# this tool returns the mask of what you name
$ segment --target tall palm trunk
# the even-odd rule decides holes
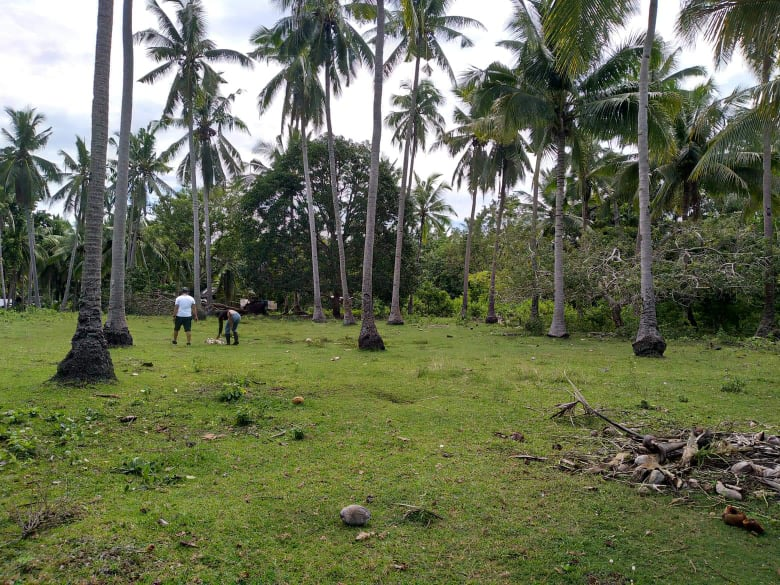
[[[84,259],[78,322],[71,349],[58,367],[54,380],[61,383],[77,384],[107,382],[116,380],[113,365],[106,340],[102,330],[101,303],[102,229],[108,135],[109,91],[110,60],[113,12],[113,0],[99,0],[93,89],[90,179],[86,208]]]
[[[375,231],[377,198],[379,181],[380,155],[382,124],[383,57],[385,22],[384,0],[376,0],[377,22],[375,47],[373,117],[371,154],[363,261],[362,296],[362,323],[358,343],[359,350],[384,350],[385,346],[376,326],[373,309],[373,258]]]
[[[141,212],[137,207],[134,196],[128,215],[130,226],[127,242],[128,249],[127,250],[126,269],[130,270],[136,266],[138,236],[140,229]]]
[[[308,143],[306,134],[307,126],[305,122],[301,119],[300,123],[302,156],[303,160],[305,190],[308,213],[312,263],[314,303],[314,307],[312,321],[319,323],[324,323],[326,319],[323,312],[320,285],[318,255],[318,247],[312,186],[311,181],[308,153]]]
[[[485,319],[485,323],[492,324],[497,323],[498,319],[495,310],[495,285],[497,266],[500,247],[500,240],[506,196],[506,171],[507,163],[505,160],[502,164],[501,180],[499,191],[499,204],[496,221],[494,246],[491,267],[491,271],[488,301],[488,311]]]
[[[335,155],[335,142],[332,125],[330,71],[330,63],[325,70],[325,108],[330,178],[335,228],[338,249],[340,278],[344,312],[343,319],[343,325],[355,325],[355,320],[352,310],[352,301],[349,292],[346,269],[346,261],[343,237],[343,231],[337,183],[337,175]]]
[[[460,317],[463,321],[467,318],[468,312],[468,300],[470,264],[472,249],[473,234],[475,221],[475,215],[477,196],[477,187],[472,187],[471,192],[472,202],[470,216],[468,224],[468,230],[465,253],[464,264],[463,295]]]
[[[530,257],[532,271],[533,287],[530,312],[530,324],[535,327],[540,323],[539,308],[540,292],[539,294],[538,246],[539,237],[538,230],[538,213],[539,191],[539,183],[541,168],[541,163],[543,156],[543,146],[546,141],[546,133],[540,147],[540,152],[537,153],[532,184],[532,203],[531,226],[532,236],[530,242]]]
[[[413,138],[413,122],[416,117],[416,113],[419,82],[419,76],[421,57],[417,56],[415,60],[415,69],[412,88],[410,120],[407,125],[405,136],[404,155],[401,186],[399,201],[393,277],[392,293],[390,313],[388,319],[388,324],[401,326],[404,322],[400,309],[400,286],[403,240],[404,240],[404,224],[406,200],[408,196],[407,182],[411,185],[410,158]]]
[[[129,151],[132,117],[133,93],[133,81],[132,0],[124,0],[122,33],[123,49],[123,78],[117,170],[116,199],[113,224],[112,258],[108,314],[104,329],[104,333],[109,347],[128,347],[133,345],[133,339],[129,331],[125,311],[125,239],[128,197],[129,163]]]
[[[7,308],[8,304],[9,298],[6,293],[5,271],[4,262],[3,249],[2,244],[3,240],[2,223],[2,218],[0,218],[0,293],[2,294],[3,304],[3,308]]]
[[[30,305],[34,304],[36,307],[41,308],[41,303],[38,278],[37,269],[35,236],[34,213],[34,204],[31,203],[27,208],[27,225],[28,239],[29,261],[28,265],[29,269],[28,276],[28,301]]]
[[[201,293],[200,246],[200,234],[199,201],[197,187],[196,170],[197,166],[194,133],[193,108],[193,98],[190,94],[189,101],[189,111],[187,123],[188,127],[188,139],[190,170],[190,182],[192,194],[193,221],[193,296],[196,302],[195,309],[200,315],[201,311]]]
[[[213,287],[211,247],[210,206],[209,208],[210,196],[210,187],[208,182],[204,178],[203,197],[204,231],[206,287],[206,309],[207,313],[211,313],[213,306]]]
[[[556,338],[565,338],[569,336],[566,325],[565,318],[564,264],[563,241],[563,207],[565,192],[565,174],[566,170],[565,149],[565,135],[563,123],[563,113],[560,117],[560,127],[557,132],[557,145],[556,188],[554,238],[554,306],[552,323],[547,335]]]
[[[64,312],[66,309],[70,294],[70,289],[75,266],[75,262],[79,241],[80,226],[82,222],[80,217],[77,217],[74,235],[74,240],[69,260],[68,272],[67,275],[65,289],[60,307],[60,312]]]
[[[649,172],[648,120],[649,62],[654,39],[658,4],[658,0],[650,0],[648,27],[643,50],[640,70],[639,93],[638,142],[639,190],[639,218],[641,290],[642,307],[637,337],[632,345],[635,355],[645,357],[662,357],[666,348],[666,344],[658,328],[657,321],[652,266],[652,239],[649,200]]]
[[[761,318],[756,333],[757,337],[767,337],[776,331],[775,301],[775,283],[776,279],[774,265],[774,222],[772,208],[772,153],[773,127],[768,123],[763,126],[762,138],[763,156],[762,193],[763,221],[766,256],[767,263],[764,278],[764,305]],[[768,54],[764,59],[762,65],[762,84],[768,84],[772,63]]]

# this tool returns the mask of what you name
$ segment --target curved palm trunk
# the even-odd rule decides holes
[[[468,313],[468,298],[470,265],[475,218],[475,214],[477,197],[477,188],[473,187],[471,192],[472,198],[472,202],[470,216],[468,224],[468,230],[464,262],[463,297],[460,318],[466,320]]]
[[[4,264],[4,260],[2,243],[3,239],[2,224],[2,218],[0,218],[0,293],[4,302],[3,304],[3,308],[7,308],[7,304],[9,298],[6,293],[5,271]]]
[[[565,173],[566,169],[565,152],[565,134],[560,128],[557,138],[557,165],[556,169],[557,175],[557,182],[555,208],[554,263],[554,307],[552,323],[547,335],[556,338],[565,338],[569,336],[566,326],[565,317],[564,266],[563,241],[563,205],[565,189]],[[561,128],[563,123],[561,119]]]
[[[211,233],[209,205],[210,197],[210,187],[204,178],[203,199],[204,227],[205,257],[206,289],[206,310],[207,314],[211,313],[213,308],[213,285],[211,255]]]
[[[358,344],[360,350],[384,350],[385,346],[376,326],[373,309],[373,253],[375,232],[377,196],[378,192],[382,118],[383,60],[385,17],[384,0],[377,0],[377,18],[373,90],[374,89],[371,159],[370,166],[363,264],[362,291],[362,321]]]
[[[639,222],[641,289],[642,308],[637,336],[632,345],[635,355],[643,357],[662,357],[666,348],[666,344],[658,328],[657,321],[652,266],[652,240],[649,201],[649,173],[648,120],[649,60],[655,33],[658,0],[650,0],[648,27],[642,57],[640,72],[639,96],[638,143],[639,188],[639,204],[640,218]]]
[[[65,312],[70,293],[70,289],[75,265],[75,261],[79,240],[79,227],[81,223],[80,219],[77,219],[75,232],[74,235],[74,242],[71,251],[69,262],[68,272],[66,280],[65,290],[63,296],[60,307],[60,312]]]
[[[306,134],[306,124],[301,120],[300,124],[301,134],[301,144],[304,172],[305,189],[308,213],[308,218],[310,237],[312,262],[314,302],[314,307],[312,320],[318,323],[322,323],[326,321],[323,311],[322,306],[319,272],[317,241],[317,237],[314,206],[308,154],[308,146]]]
[[[199,207],[199,199],[197,193],[196,164],[196,154],[194,136],[194,125],[192,113],[192,105],[190,104],[188,120],[188,144],[190,156],[190,179],[192,195],[193,210],[193,296],[196,302],[195,306],[200,318],[201,310],[201,284],[200,280],[201,276],[200,263],[200,230]]]
[[[763,222],[767,265],[765,270],[764,283],[764,305],[761,318],[756,333],[756,337],[766,337],[776,332],[775,297],[775,283],[776,277],[774,267],[774,222],[772,208],[772,170],[771,166],[773,127],[768,123],[764,125],[762,136],[763,156],[762,171],[762,192]],[[771,69],[771,62],[769,56],[765,56],[762,67],[762,83],[767,84]]]
[[[58,367],[54,380],[60,383],[78,384],[107,382],[117,380],[102,327],[101,306],[102,229],[107,147],[108,141],[109,84],[113,5],[113,0],[99,0],[93,89],[90,182],[86,207],[84,259],[78,322],[71,349]]]
[[[495,285],[497,265],[500,246],[501,229],[503,220],[503,214],[505,205],[506,189],[505,177],[506,171],[506,162],[504,162],[501,177],[501,181],[499,195],[499,204],[496,221],[495,236],[493,254],[491,266],[491,272],[488,302],[488,311],[485,319],[485,323],[492,324],[497,323],[498,319],[495,310]]]
[[[334,218],[339,260],[339,268],[344,311],[343,320],[343,325],[352,325],[356,324],[352,309],[352,301],[349,292],[346,269],[346,260],[343,239],[343,231],[337,184],[337,176],[334,137],[332,126],[330,68],[326,66],[325,73],[325,107],[329,164],[331,191],[333,203]]]
[[[118,153],[116,196],[113,231],[111,275],[110,284],[108,316],[103,330],[109,347],[128,347],[133,345],[133,338],[129,331],[125,311],[125,238],[127,214],[129,167],[129,150],[132,116],[133,94],[132,2],[132,0],[124,0],[122,33],[123,49],[123,82]]]
[[[536,156],[532,188],[532,209],[531,226],[532,236],[530,241],[531,263],[533,283],[533,289],[530,312],[530,323],[533,327],[540,323],[539,308],[539,301],[540,297],[539,288],[538,259],[538,207],[539,181],[541,166],[542,154],[541,152]],[[542,143],[546,143],[546,134]]]
[[[411,183],[410,160],[411,147],[413,139],[413,121],[416,116],[417,99],[419,83],[420,57],[418,56],[415,61],[415,68],[411,98],[412,102],[410,119],[406,129],[401,187],[399,198],[395,255],[391,304],[390,313],[388,319],[388,324],[395,325],[400,325],[404,324],[400,309],[400,279],[404,233],[404,224],[406,200],[408,195],[407,182]]]
[[[34,205],[32,203],[27,209],[27,220],[28,242],[29,255],[28,290],[28,294],[29,304],[34,304],[36,307],[41,308],[41,303],[37,270],[34,217],[33,210]]]

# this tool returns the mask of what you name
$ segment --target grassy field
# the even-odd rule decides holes
[[[597,451],[604,443],[602,421],[583,415],[551,419],[556,404],[572,399],[567,374],[594,406],[622,423],[656,433],[700,425],[715,429],[780,431],[780,354],[775,346],[716,346],[708,342],[671,342],[665,360],[635,359],[629,341],[580,337],[563,341],[522,335],[502,327],[423,322],[393,328],[379,323],[387,352],[365,353],[356,350],[359,328],[259,317],[243,318],[239,347],[208,345],[203,341],[216,334],[216,319],[194,325],[193,346],[171,346],[170,318],[130,318],[135,347],[111,352],[119,383],[85,388],[58,387],[47,382],[70,347],[76,316],[41,313],[0,315],[0,573],[1,583],[179,583],[326,584],[707,583],[771,584],[780,582],[780,505],[777,498],[753,498],[739,504],[767,528],[762,537],[725,525],[720,518],[724,502],[715,496],[670,493],[642,497],[631,484],[558,469],[559,459]],[[344,526],[338,511],[351,502],[368,506],[373,517],[364,529]],[[549,458],[529,464],[509,456],[521,453]],[[408,514],[408,506],[417,506],[433,514]],[[522,443],[505,437],[522,432]]]

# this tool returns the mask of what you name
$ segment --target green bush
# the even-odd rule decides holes
[[[426,282],[415,292],[415,313],[421,316],[444,317],[450,317],[454,316],[452,303],[448,293],[435,287],[430,283]]]

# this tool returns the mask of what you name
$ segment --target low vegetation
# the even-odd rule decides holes
[[[726,502],[715,493],[663,491],[642,496],[634,484],[561,469],[560,459],[573,460],[604,446],[604,421],[581,413],[552,419],[558,404],[572,400],[570,378],[596,408],[640,432],[666,433],[695,427],[778,434],[780,415],[776,382],[780,355],[771,342],[672,341],[664,360],[635,359],[628,340],[582,334],[563,341],[527,335],[523,329],[429,320],[381,328],[387,352],[366,353],[356,350],[359,329],[292,319],[244,317],[240,346],[209,345],[204,342],[217,331],[214,319],[195,324],[192,347],[170,345],[170,318],[128,318],[136,346],[111,352],[118,384],[77,388],[49,383],[70,342],[76,316],[45,311],[0,314],[4,366],[0,373],[0,583],[483,583],[771,583],[780,578],[780,507],[776,493],[751,494],[738,506],[767,531],[759,537],[721,521]],[[345,527],[338,514],[348,504],[361,504],[372,512],[367,526]]]

